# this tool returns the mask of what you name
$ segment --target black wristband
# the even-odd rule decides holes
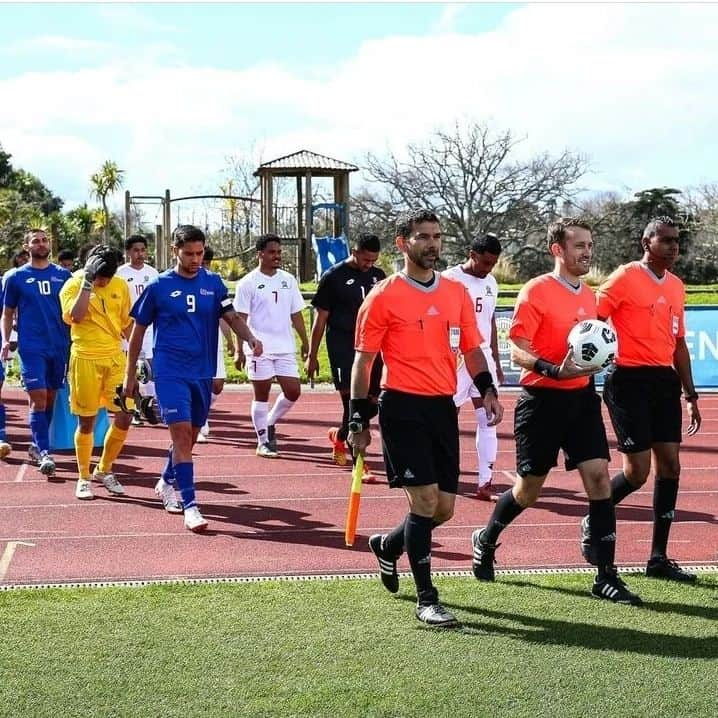
[[[484,371],[479,373],[473,378],[473,382],[483,399],[488,391],[493,391],[496,396],[498,396],[498,392],[493,382],[492,374],[488,371]]]
[[[541,375],[558,380],[559,378],[560,366],[538,357],[533,366],[533,370]]]
[[[352,433],[358,433],[369,427],[371,412],[371,401],[367,398],[350,399],[349,404],[349,428]]]
[[[683,394],[686,401],[693,402],[699,399],[699,394],[694,391],[695,392]]]

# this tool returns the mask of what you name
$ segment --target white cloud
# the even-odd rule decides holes
[[[64,177],[64,186],[76,187],[77,162],[57,167],[59,149],[46,155],[43,149],[57,142],[65,143],[64,155],[82,157],[83,184],[87,165],[111,157],[127,170],[127,186],[137,193],[160,193],[169,186],[175,194],[214,189],[226,155],[255,141],[265,146],[265,160],[304,148],[350,161],[358,161],[367,150],[381,154],[388,146],[399,152],[438,126],[452,124],[456,118],[475,118],[526,137],[521,152],[560,151],[566,147],[589,154],[598,173],[590,180],[596,187],[620,189],[666,183],[679,184],[717,178],[715,132],[718,110],[713,87],[718,71],[718,57],[712,31],[718,24],[717,5],[534,5],[517,9],[495,30],[476,36],[436,33],[437,27],[450,27],[459,11],[450,3],[432,33],[419,37],[386,37],[364,42],[356,53],[328,73],[326,66],[308,72],[277,62],[231,70],[181,64],[175,55],[118,56],[104,64],[77,71],[31,73],[0,81],[0,140],[17,162],[45,178],[49,172]],[[42,111],[28,111],[42,97]]]

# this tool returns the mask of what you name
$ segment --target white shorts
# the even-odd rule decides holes
[[[246,367],[248,378],[252,381],[259,381],[268,380],[277,376],[299,378],[299,373],[296,354],[289,354],[261,355],[257,357],[250,355],[246,355]]]
[[[152,324],[146,328],[146,330],[143,339],[141,350],[138,359],[152,359],[153,355],[153,333]],[[122,339],[122,349],[127,354],[129,345],[126,339]]]
[[[221,332],[218,338],[217,359],[217,365],[216,372],[214,378],[222,379],[226,379],[226,368],[224,360],[224,344]]]
[[[482,398],[466,368],[463,359],[457,371],[457,391],[454,397],[454,402],[457,407],[461,406],[470,399],[477,398]],[[498,384],[495,363],[490,348],[482,349],[486,359],[488,370],[491,373],[494,384]]]

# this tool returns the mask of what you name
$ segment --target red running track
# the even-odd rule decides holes
[[[407,511],[403,493],[386,486],[376,432],[368,460],[380,477],[380,483],[363,487],[357,539],[353,548],[344,546],[344,523],[350,479],[349,469],[333,465],[326,430],[335,423],[340,406],[336,393],[325,388],[307,389],[278,431],[281,459],[260,459],[254,455],[255,440],[249,417],[250,393],[244,388],[226,390],[211,413],[211,441],[195,448],[195,470],[199,504],[210,525],[206,535],[195,535],[184,529],[181,516],[166,514],[153,491],[169,440],[166,427],[133,428],[115,470],[128,495],[115,499],[97,484],[93,502],[74,499],[75,464],[72,452],[57,452],[57,480],[49,483],[26,459],[28,435],[25,396],[19,389],[4,388],[13,454],[0,464],[0,586],[50,583],[376,572],[376,564],[365,543],[369,535],[392,528]],[[584,567],[577,544],[579,520],[587,509],[577,472],[553,471],[537,506],[526,512],[503,534],[497,569]],[[718,451],[718,396],[702,396],[703,430],[683,444],[681,492],[670,544],[671,556],[684,564],[718,566],[718,489],[716,485],[716,455]],[[476,461],[472,412],[467,406],[461,411],[462,475],[455,517],[434,533],[433,564],[434,570],[468,570],[471,562],[470,536],[473,529],[485,523],[494,505],[474,499]],[[643,565],[650,547],[652,513],[650,488],[631,495],[618,509],[618,563],[624,566]],[[515,458],[511,432],[515,394],[503,392],[507,413],[501,428],[495,485],[500,490],[509,486]],[[620,455],[613,451],[611,471],[619,469]],[[399,570],[408,570],[403,559]]]

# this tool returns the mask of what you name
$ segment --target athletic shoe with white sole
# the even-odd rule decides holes
[[[268,441],[257,446],[256,451],[256,455],[263,458],[278,458],[278,453],[271,448]]]
[[[110,494],[119,496],[126,494],[123,487],[116,478],[113,473],[107,473],[101,472],[96,469],[93,474],[93,478],[103,484]]]
[[[11,445],[5,440],[0,440],[0,459],[4,459],[11,453],[12,449]]]
[[[79,479],[76,485],[75,494],[76,498],[82,500],[86,500],[93,499],[94,495],[91,488],[91,481],[88,479]]]
[[[204,435],[201,431],[197,434],[196,443],[200,443],[202,444],[207,443],[208,440],[205,434]]]
[[[450,628],[457,627],[459,624],[455,616],[438,602],[431,604],[417,604],[415,612],[416,618],[420,621],[431,627],[444,628]]]
[[[471,540],[473,549],[472,564],[472,570],[477,580],[494,581],[495,577],[494,567],[495,559],[495,551],[500,544],[489,544],[484,542],[481,537],[484,529],[479,527],[472,534]]]
[[[383,542],[386,535],[378,534],[374,534],[369,539],[368,544],[370,549],[377,559],[380,571],[380,576],[382,583],[387,590],[392,593],[397,593],[399,586],[399,580],[396,560],[386,557],[383,552]]]
[[[201,427],[201,428],[199,433],[205,437],[205,438],[209,436],[210,434],[210,427],[208,421]]]
[[[46,451],[41,451],[39,457],[38,464],[39,472],[49,478],[54,476],[56,467],[55,463],[51,455]]]
[[[616,603],[632,605],[642,605],[642,601],[639,596],[631,592],[617,573],[614,567],[603,579],[595,578],[591,591],[593,597],[610,601]]]
[[[194,532],[202,532],[207,528],[208,523],[202,516],[197,506],[194,506],[184,510],[184,523],[186,528]]]
[[[163,478],[160,478],[154,488],[156,495],[161,498],[164,508],[167,512],[177,514],[182,513],[183,509],[181,503],[178,501],[174,487],[166,482]]]

